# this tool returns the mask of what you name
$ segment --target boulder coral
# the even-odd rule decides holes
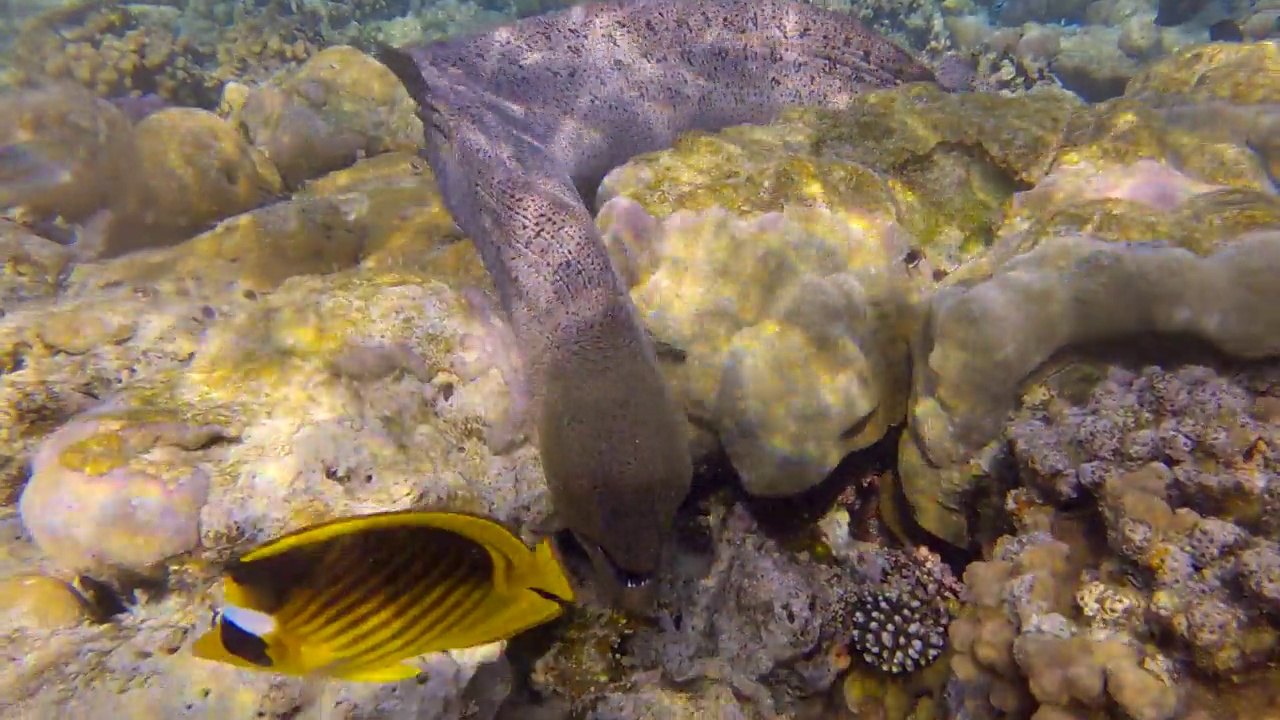
[[[631,292],[650,331],[667,349],[678,349],[681,358],[669,375],[683,394],[690,417],[716,432],[750,492],[762,496],[790,496],[820,482],[845,454],[876,442],[903,414],[907,381],[907,337],[913,300],[921,285],[903,261],[912,249],[900,227],[873,217],[796,207],[741,221],[723,210],[681,211],[657,223],[633,200],[621,197],[607,201],[601,211],[605,241],[612,247],[618,271],[637,282]]]
[[[31,474],[18,505],[24,524],[40,548],[62,571],[110,577],[153,576],[166,560],[196,548],[200,537],[199,519],[210,490],[210,471],[183,456],[224,437],[224,431],[214,426],[194,426],[140,409],[102,408],[83,415],[50,434],[33,456]]]

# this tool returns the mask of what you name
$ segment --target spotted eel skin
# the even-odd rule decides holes
[[[626,606],[646,606],[675,512],[688,492],[692,474],[686,422],[659,374],[656,357],[625,286],[614,271],[589,209],[602,176],[635,155],[669,147],[681,132],[771,121],[786,106],[844,107],[860,92],[934,77],[908,54],[846,15],[802,3],[776,0],[639,0],[578,6],[467,37],[383,51],[379,56],[415,97],[426,132],[425,154],[437,178],[446,208],[476,246],[511,323],[533,397],[536,438],[557,515],[588,550],[605,591]]]

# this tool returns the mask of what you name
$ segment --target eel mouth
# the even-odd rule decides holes
[[[648,616],[654,612],[658,584],[655,579],[656,572],[636,572],[625,568],[616,562],[600,544],[575,532],[574,536],[586,553],[595,571],[595,575],[603,586],[603,591],[623,609],[636,614]]]

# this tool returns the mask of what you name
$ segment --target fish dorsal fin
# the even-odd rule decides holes
[[[411,527],[444,527],[431,516],[445,513],[428,513],[413,511],[393,511],[338,519],[301,529],[281,536],[247,553],[240,558],[240,563],[250,563],[329,541],[372,530],[401,529]]]
[[[527,553],[529,549],[512,530],[495,520],[478,515],[448,511],[393,511],[346,518],[341,518],[286,534],[247,553],[240,558],[240,562],[249,563],[327,541],[370,530],[407,528],[412,527],[432,527],[454,532],[482,545],[493,547],[503,554],[512,556],[521,548]]]

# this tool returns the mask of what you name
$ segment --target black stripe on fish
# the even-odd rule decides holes
[[[308,633],[316,630],[329,620],[330,611],[350,597],[354,589],[361,580],[366,561],[353,552],[342,552],[350,543],[334,542],[333,552],[326,553],[324,561],[313,567],[303,586],[295,590],[294,602],[285,605],[279,619],[290,627],[291,632]],[[311,597],[304,597],[303,593],[308,593]]]
[[[419,613],[409,622],[405,623],[402,639],[397,644],[407,648],[426,647],[428,643],[438,641],[440,637],[456,632],[457,626],[488,599],[494,591],[487,579],[478,583],[457,584],[454,592],[447,597],[446,601],[432,608],[430,613]]]
[[[439,612],[459,596],[476,588],[475,566],[473,550],[479,549],[469,542],[464,545],[455,544],[437,563],[442,571],[423,571],[419,576],[420,582],[402,592],[402,596],[395,603],[384,626],[352,643],[343,646],[344,651],[354,657],[362,656],[368,653],[381,642],[386,642],[394,633],[401,633],[420,624],[438,626]],[[435,559],[425,555],[418,555],[422,564]],[[412,614],[404,615],[412,609]]]
[[[387,644],[374,654],[361,660],[373,665],[388,661],[393,658],[414,657],[435,648],[428,643],[455,630],[458,622],[480,607],[491,594],[492,589],[488,582],[477,583],[464,579],[451,583],[442,603],[433,602],[438,594],[423,602],[415,613],[385,630],[377,639]],[[465,566],[461,569],[465,573],[470,569]]]
[[[273,666],[273,662],[267,651],[267,644],[264,639],[240,627],[228,619],[222,614],[219,618],[219,637],[224,648],[230,653],[260,667],[269,668]]]
[[[336,639],[332,648],[351,658],[357,658],[367,653],[387,630],[397,627],[402,623],[403,614],[418,603],[426,604],[421,596],[429,581],[437,583],[444,590],[451,589],[456,578],[460,564],[452,553],[448,558],[441,561],[443,568],[427,570],[421,556],[415,556],[414,561],[393,586],[385,588],[376,598],[363,608],[360,615],[353,619],[352,626],[364,628],[362,633],[348,633]],[[385,619],[376,625],[372,621],[380,615]]]
[[[359,558],[359,562],[347,570],[341,580],[333,580],[334,573],[326,573],[316,578],[316,585],[323,587],[342,587],[341,593],[326,593],[325,602],[316,604],[321,611],[305,629],[310,634],[332,638],[336,638],[360,618],[359,612],[371,602],[380,602],[386,586],[413,571],[417,559],[402,550],[410,533],[396,528],[375,532],[359,541],[351,543],[347,552]]]
[[[336,650],[349,642],[348,634],[385,607],[388,595],[407,577],[412,577],[417,564],[417,558],[401,549],[397,552],[380,552],[384,547],[375,545],[365,556],[363,567],[354,570],[343,584],[348,589],[344,597],[324,605],[316,604],[322,610],[307,627],[297,627],[297,632],[306,634],[306,638],[331,644]],[[395,537],[383,537],[388,541],[395,541]]]

